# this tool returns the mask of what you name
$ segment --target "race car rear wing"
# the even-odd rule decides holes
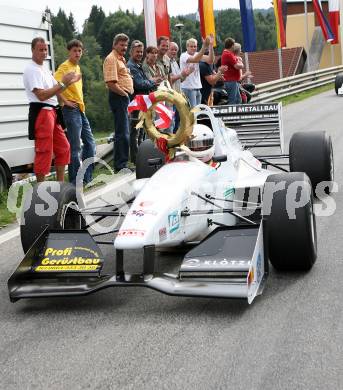
[[[215,117],[222,119],[226,126],[235,130],[238,135],[240,140],[245,147],[250,149],[259,148],[278,148],[278,153],[285,154],[282,121],[282,103],[272,102],[270,103],[247,104],[235,105],[229,105],[213,106],[212,111]]]

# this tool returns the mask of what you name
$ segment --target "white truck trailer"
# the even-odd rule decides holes
[[[12,175],[16,173],[32,172],[34,155],[34,141],[28,140],[28,103],[25,92],[22,75],[25,67],[31,58],[31,40],[36,37],[43,37],[49,45],[49,55],[44,64],[49,70],[54,71],[52,36],[49,12],[39,12],[0,5],[0,192],[9,187],[12,181]]]

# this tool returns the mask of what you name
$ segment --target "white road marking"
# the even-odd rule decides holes
[[[0,245],[1,245],[6,242],[16,237],[20,234],[20,229],[21,228],[17,227],[0,236]]]

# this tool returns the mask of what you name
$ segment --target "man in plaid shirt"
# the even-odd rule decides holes
[[[109,90],[109,101],[110,107],[113,113],[115,126],[114,149],[114,169],[117,172],[124,168],[127,168],[127,164],[129,156],[129,121],[127,108],[130,100],[129,96],[133,94],[133,81],[129,71],[126,65],[126,61],[124,57],[128,47],[129,37],[125,34],[117,34],[114,38],[112,52],[106,58],[103,65],[104,80]]]

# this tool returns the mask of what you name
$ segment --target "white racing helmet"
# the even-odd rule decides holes
[[[189,141],[187,145],[191,152],[190,155],[204,162],[207,162],[211,160],[214,154],[214,135],[212,131],[209,127],[202,124],[194,124],[192,135],[194,137]]]

